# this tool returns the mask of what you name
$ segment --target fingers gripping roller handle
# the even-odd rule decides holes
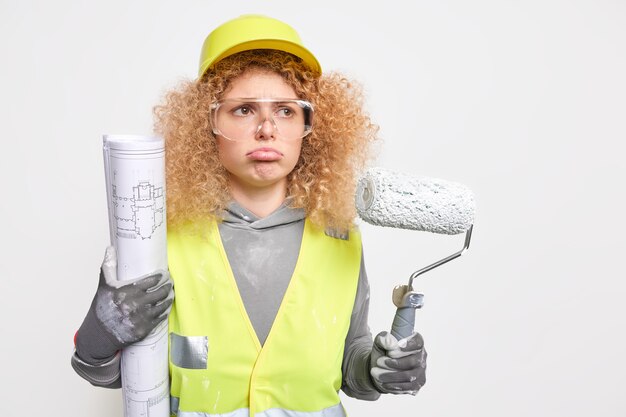
[[[397,308],[397,310],[392,324],[391,333],[398,340],[409,336],[414,332],[415,314],[415,310],[422,307],[424,295],[414,291],[407,285],[395,286],[393,293],[393,301]]]

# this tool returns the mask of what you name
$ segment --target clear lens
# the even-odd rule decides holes
[[[312,127],[313,109],[311,104],[305,100],[285,99],[242,99],[223,99],[212,105],[214,133],[234,141],[243,141],[252,139],[261,129],[266,121],[272,124],[274,135],[277,139],[294,140],[302,138],[310,132]]]

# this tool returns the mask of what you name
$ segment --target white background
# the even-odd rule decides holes
[[[98,390],[79,378],[70,367],[73,335],[85,315],[96,287],[99,266],[109,238],[101,146],[102,133],[152,133],[151,106],[182,77],[195,77],[200,46],[208,32],[218,24],[244,13],[264,13],[292,24],[326,69],[342,70],[365,85],[370,113],[380,125],[384,142],[377,164],[411,173],[463,182],[475,191],[478,205],[472,248],[463,257],[426,275],[416,286],[426,294],[426,305],[418,314],[418,329],[424,336],[429,354],[428,383],[417,396],[387,396],[374,403],[345,399],[345,405],[352,416],[624,416],[626,380],[625,297],[623,262],[625,243],[624,142],[626,138],[626,3],[620,0],[440,1],[393,2],[133,1],[0,1],[0,108],[2,136],[0,155],[0,219],[3,238],[0,248],[2,411],[5,415],[121,416],[121,391]],[[412,271],[461,248],[462,238],[363,226],[363,233],[372,293],[370,325],[374,333],[389,328],[394,311],[390,296],[392,286],[405,282]]]

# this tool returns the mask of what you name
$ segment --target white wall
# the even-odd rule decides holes
[[[0,410],[7,415],[121,416],[120,392],[95,389],[75,375],[69,364],[73,336],[90,304],[108,235],[101,148],[102,133],[151,133],[151,109],[164,91],[182,77],[194,77],[200,45],[211,27],[243,13],[261,12],[292,23],[326,69],[341,69],[365,84],[369,106],[385,141],[377,164],[407,172],[463,182],[475,191],[478,202],[474,239],[468,255],[426,275],[417,286],[426,293],[426,305],[417,317],[429,351],[428,382],[417,397],[386,397],[373,404],[349,399],[344,402],[352,416],[408,415],[417,416],[625,416],[626,406],[622,398],[626,374],[623,301],[626,295],[622,260],[625,245],[623,166],[626,135],[626,3],[618,0],[442,1],[395,2],[327,1],[305,2],[111,1],[103,2],[55,1],[0,2],[0,112],[2,133],[0,222],[4,238],[0,248],[3,391]],[[363,226],[372,297],[370,325],[374,333],[388,328],[394,312],[390,297],[392,286],[405,282],[412,271],[459,249],[463,239]]]

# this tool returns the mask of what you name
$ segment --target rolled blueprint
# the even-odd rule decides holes
[[[164,149],[163,138],[132,135],[103,135],[103,146],[111,244],[117,249],[118,265],[117,276],[120,281],[130,280],[160,269],[167,269]],[[164,321],[145,339],[124,349],[122,353],[121,372],[125,417],[169,417],[169,385],[167,321]]]

